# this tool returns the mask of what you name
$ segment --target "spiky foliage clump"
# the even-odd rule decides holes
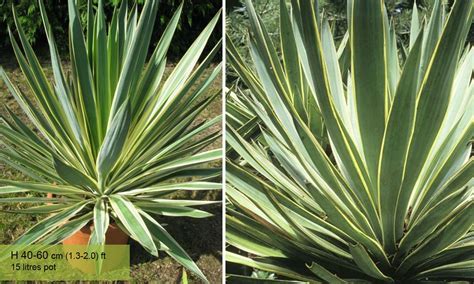
[[[250,49],[255,69],[246,65],[232,47],[228,48],[230,62],[248,89],[230,94],[230,117],[227,133],[230,156],[227,161],[227,241],[230,246],[226,261],[276,273],[295,280],[340,283],[356,280],[375,282],[474,279],[474,248],[472,227],[474,216],[472,192],[473,160],[470,156],[472,147],[474,99],[472,78],[474,49],[464,43],[472,20],[472,1],[456,1],[449,15],[445,16],[441,3],[437,0],[430,19],[421,23],[415,6],[412,20],[409,47],[397,48],[395,33],[390,24],[383,1],[348,1],[349,29],[338,50],[326,20],[319,15],[317,1],[291,0],[291,12],[283,0],[280,8],[281,58],[249,0],[246,4],[250,15]],[[330,146],[324,147],[324,136],[314,131],[307,119],[313,113],[321,113]],[[238,275],[228,278],[238,281]],[[312,99],[317,106],[309,106]]]
[[[220,42],[199,62],[207,41],[219,19],[218,13],[202,32],[164,81],[163,76],[167,62],[166,55],[181,14],[182,5],[178,8],[146,64],[151,35],[158,9],[158,1],[147,1],[140,13],[138,8],[129,9],[126,1],[116,8],[110,23],[105,20],[103,1],[99,1],[96,13],[89,0],[86,36],[84,34],[75,0],[69,0],[69,23],[71,72],[64,72],[43,3],[39,1],[43,22],[49,45],[54,82],[48,80],[15,15],[16,26],[21,46],[10,31],[11,41],[20,67],[31,90],[32,98],[11,82],[4,70],[0,68],[0,74],[9,90],[28,117],[34,129],[29,128],[17,115],[9,110],[9,117],[2,117],[0,132],[2,144],[0,159],[5,163],[21,171],[32,180],[26,181],[1,180],[0,194],[27,193],[21,197],[1,198],[0,202],[25,202],[37,205],[14,213],[41,213],[50,215],[27,231],[14,244],[43,244],[58,243],[92,221],[94,228],[90,244],[103,244],[109,223],[114,222],[152,254],[157,256],[159,250],[163,250],[201,278],[206,279],[194,262],[152,215],[200,217],[211,216],[206,212],[192,207],[214,202],[210,201],[170,199],[170,195],[177,191],[202,190],[218,190],[221,184],[212,181],[221,171],[208,165],[221,157],[221,149],[203,150],[219,138],[219,131],[210,129],[221,120],[218,116],[208,121],[196,122],[202,112],[221,93],[209,94],[209,88],[220,72],[220,65],[214,66],[212,62],[220,47]],[[49,199],[31,193],[51,193],[57,196]]]

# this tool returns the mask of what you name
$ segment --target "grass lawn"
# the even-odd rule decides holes
[[[190,255],[196,262],[211,283],[221,283],[222,263],[221,259],[222,255],[222,222],[221,205],[203,208],[214,214],[213,217],[203,219],[162,217],[158,220]],[[131,248],[131,275],[134,281],[140,283],[158,279],[160,283],[178,283],[181,276],[182,267],[164,252],[157,258],[149,254],[135,241],[129,241]],[[9,244],[43,217],[36,215],[23,215],[0,212],[0,244]],[[16,60],[12,54],[0,55],[0,65],[4,68],[15,85],[19,87],[22,92],[29,93],[30,91],[20,70],[16,64]],[[0,79],[0,115],[6,115],[5,105],[27,122],[26,115],[24,115],[14,99],[9,93],[4,83]],[[0,163],[0,179],[22,180],[26,179],[21,173]],[[221,102],[219,98],[203,113],[199,120],[215,117],[221,113]],[[191,197],[209,200],[221,200],[221,192],[209,192],[191,193]],[[52,72],[48,60],[41,60],[47,77],[52,78]],[[220,90],[221,77],[211,86],[210,95]],[[188,273],[189,281],[193,283],[201,283],[196,277]],[[210,148],[220,147],[222,141],[216,141]],[[174,66],[168,66],[165,74],[169,74]],[[2,210],[14,209],[12,207],[0,206]],[[25,206],[21,204],[11,205],[16,208]],[[65,61],[64,66],[67,71],[69,64]],[[214,127],[219,128],[220,124]]]

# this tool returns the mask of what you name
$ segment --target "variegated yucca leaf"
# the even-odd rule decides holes
[[[345,283],[353,281],[380,282],[435,280],[474,280],[474,246],[472,225],[474,220],[472,139],[473,135],[474,87],[472,76],[474,65],[474,48],[464,43],[473,18],[473,0],[456,0],[449,14],[444,13],[445,7],[437,0],[429,19],[420,19],[414,5],[409,47],[399,47],[383,1],[348,1],[348,32],[339,45],[333,39],[328,21],[319,14],[317,1],[292,0],[289,6],[285,0],[280,1],[281,54],[277,53],[251,1],[247,0],[246,5],[250,19],[250,49],[255,67],[245,65],[232,45],[228,46],[229,61],[243,83],[229,93],[227,133],[228,153],[232,154],[227,160],[227,242],[232,248],[227,253],[227,261],[275,273],[294,280],[309,282]],[[328,139],[329,147],[306,119],[314,113],[320,113]],[[249,278],[233,275],[228,278],[237,283],[253,283]],[[299,105],[309,106],[311,99],[317,103],[313,106],[299,109]],[[259,135],[249,135],[251,129]]]
[[[195,121],[220,93],[209,94],[209,88],[220,72],[221,66],[212,64],[220,48],[220,42],[206,56],[202,56],[208,40],[219,20],[219,13],[215,16],[182,57],[167,78],[163,78],[167,60],[166,55],[181,16],[182,4],[177,9],[148,60],[148,53],[159,1],[147,1],[141,10],[137,7],[129,8],[126,0],[116,8],[110,21],[105,20],[104,1],[99,0],[97,9],[88,1],[87,27],[84,35],[76,1],[68,0],[71,71],[65,73],[43,3],[39,1],[45,32],[48,40],[54,77],[53,83],[46,77],[33,49],[28,42],[16,15],[14,15],[19,40],[10,32],[11,42],[20,67],[31,90],[32,97],[28,96],[10,80],[4,70],[0,68],[0,75],[11,93],[28,117],[34,129],[30,128],[15,114],[8,109],[8,116],[2,116],[0,160],[28,176],[32,181],[21,182],[1,180],[0,194],[15,193],[53,193],[55,198],[25,197],[1,198],[0,202],[30,202],[38,205],[24,209],[22,213],[46,213],[51,215],[33,227],[17,240],[15,244],[58,243],[92,220],[96,226],[89,242],[103,244],[109,222],[115,222],[152,254],[157,255],[159,250],[164,251],[206,281],[201,271],[187,254],[151,215],[205,217],[211,215],[193,207],[214,202],[207,201],[169,199],[170,194],[177,191],[218,190],[221,186],[215,179],[221,172],[208,164],[221,158],[221,149],[206,150],[221,134],[212,127],[220,122],[220,116],[201,122]]]

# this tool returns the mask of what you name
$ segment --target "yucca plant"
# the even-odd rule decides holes
[[[209,94],[209,88],[220,72],[220,65],[214,66],[213,61],[220,48],[220,42],[204,58],[200,58],[219,17],[218,13],[199,36],[164,81],[163,76],[167,62],[166,55],[181,14],[182,4],[175,13],[146,64],[151,37],[159,1],[147,1],[141,10],[136,6],[129,10],[126,0],[116,9],[110,22],[106,22],[102,0],[95,11],[92,1],[88,1],[88,17],[85,37],[75,0],[68,0],[71,72],[64,72],[43,3],[39,1],[43,22],[49,45],[54,79],[51,83],[46,76],[15,15],[16,27],[22,48],[10,31],[11,42],[21,69],[31,90],[32,98],[11,82],[4,70],[0,68],[0,74],[9,90],[28,117],[33,127],[29,127],[9,109],[0,126],[1,141],[0,160],[30,177],[28,181],[1,180],[0,194],[27,193],[19,197],[0,198],[1,203],[30,203],[35,205],[13,213],[50,214],[17,239],[14,244],[56,244],[93,221],[94,229],[89,244],[103,244],[109,223],[114,222],[152,254],[157,256],[159,250],[164,251],[205,281],[205,277],[193,261],[153,216],[157,215],[201,218],[212,215],[193,206],[215,203],[210,201],[173,199],[172,194],[177,191],[218,190],[221,186],[216,180],[221,171],[209,163],[221,158],[221,150],[207,147],[219,138],[220,132],[210,128],[220,122],[220,116],[209,120],[197,119],[200,115],[220,93]],[[45,198],[46,193],[55,194],[54,198]]]
[[[252,66],[248,66],[228,35],[227,40],[228,60],[231,68],[237,67],[240,76],[232,88],[227,90],[226,107],[226,123],[232,128],[238,131],[242,138],[246,140],[259,140],[264,143],[261,136],[260,125],[262,122],[261,118],[248,100],[242,99],[248,97],[252,97],[255,101],[268,103],[269,98],[265,95],[265,90],[262,86],[261,78],[256,75]],[[284,56],[284,62],[281,75],[289,82],[293,82],[288,85],[289,103],[293,107],[304,123],[315,136],[323,148],[328,146],[328,139],[321,114],[317,106],[314,96],[307,80],[302,71],[302,67],[301,62],[290,59],[296,55],[287,53]],[[340,59],[344,60],[348,51],[347,38],[339,47]],[[233,160],[238,155],[232,147],[228,147],[226,157]],[[284,36],[282,34],[282,45],[290,44]],[[251,88],[244,90],[241,86],[242,84],[251,86]],[[291,52],[287,45],[286,49],[282,48],[282,51]]]
[[[414,6],[409,46],[399,48],[382,0],[366,1],[348,1],[347,64],[342,51],[346,42],[342,42],[338,52],[327,21],[319,14],[317,1],[292,0],[290,10],[285,0],[280,1],[281,54],[277,53],[251,1],[247,0],[246,4],[250,17],[250,37],[249,46],[255,69],[233,59],[239,56],[232,47],[228,49],[230,62],[239,75],[247,90],[231,94],[230,112],[247,114],[229,122],[227,132],[228,149],[237,153],[227,159],[227,262],[271,272],[296,281],[342,283],[355,281],[370,282],[410,282],[426,280],[474,280],[473,203],[473,160],[470,156],[472,147],[474,99],[472,78],[474,49],[464,43],[472,20],[473,1],[457,0],[447,16],[441,3],[437,1],[429,20],[420,21]],[[323,148],[319,133],[315,133],[304,119],[313,112],[320,112],[329,138],[329,148]],[[303,98],[306,93],[292,86],[306,82],[317,106],[300,111],[294,103],[295,98]],[[252,120],[257,121],[260,135],[248,137],[246,125]],[[252,283],[250,278],[231,274],[228,279],[239,283]]]

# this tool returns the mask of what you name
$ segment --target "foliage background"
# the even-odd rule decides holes
[[[0,49],[4,52],[12,51],[8,35],[8,27],[14,29],[14,25],[12,13],[12,5],[14,5],[20,22],[30,42],[34,45],[35,49],[43,50],[46,43],[44,31],[42,26],[38,0],[0,0]],[[212,18],[219,10],[221,6],[221,0],[199,1],[201,0],[184,0],[184,6],[181,20],[174,38],[173,46],[169,52],[169,58],[172,60],[181,56],[187,49],[198,35]],[[61,53],[66,54],[68,43],[67,25],[68,27],[67,0],[43,0],[59,47],[63,47]],[[168,22],[181,1],[171,0],[161,0],[159,7],[159,16],[156,21],[154,31],[152,38],[152,45],[156,44]],[[119,4],[123,0],[104,0],[106,14],[111,18],[114,7]],[[218,25],[209,42],[209,46],[214,46],[221,37],[222,33],[221,25]],[[83,20],[85,21],[87,9],[87,0],[75,0],[78,1]],[[143,5],[143,0],[127,0],[131,6],[137,4],[139,8]],[[93,0],[93,3],[97,4],[98,0]]]

